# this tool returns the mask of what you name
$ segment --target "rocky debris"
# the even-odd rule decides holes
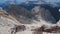
[[[16,34],[16,32],[22,31],[26,30],[26,27],[23,25],[16,25],[15,27],[11,28],[11,34]]]
[[[47,29],[45,28],[48,28],[44,25],[39,28],[34,29],[33,31],[36,31],[33,33],[38,34],[43,34],[43,32],[50,33],[60,33],[60,27],[58,26],[51,26],[51,28]]]
[[[46,32],[55,33],[59,32],[60,34],[60,27],[58,26],[54,26],[56,27],[53,27],[50,29],[43,30]]]

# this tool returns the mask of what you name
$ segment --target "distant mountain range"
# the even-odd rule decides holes
[[[20,4],[15,4],[18,5],[28,6],[28,7],[32,5],[32,6],[35,5],[39,5],[44,4],[45,5],[46,4],[52,7],[60,7],[60,2],[46,2],[42,0],[38,1],[29,1],[23,2]],[[0,7],[5,8],[6,8],[10,5],[7,3],[0,3]],[[25,8],[26,8],[26,7],[25,6]]]
[[[53,23],[56,23],[57,21],[59,21],[59,18],[60,18],[60,14],[58,10],[59,10],[60,6],[58,5],[58,3],[52,3],[52,2],[50,2],[48,3],[48,2],[44,2],[44,1],[29,1],[29,2],[25,2],[18,5],[14,5],[13,4],[11,5],[11,4],[2,4],[2,5],[0,5],[1,7],[3,7],[5,11],[6,10],[8,12],[8,14],[12,15],[13,17],[16,18],[17,20],[20,21],[21,18],[23,17],[23,19],[22,20],[26,20],[27,23],[29,19],[29,21],[33,21],[31,20],[33,18],[33,20],[37,20],[37,18],[35,17],[36,15],[34,14],[38,11],[37,9],[39,9],[40,10],[40,8],[39,7],[42,7],[41,10],[43,10],[43,12],[41,11],[42,12],[42,14],[45,12],[46,12],[46,10],[49,10],[47,12],[50,12],[51,13],[51,15],[47,16],[48,17],[48,19],[46,18],[46,21],[50,19],[50,21],[52,21]],[[52,19],[52,17],[49,17],[49,16],[53,16],[54,18]],[[43,17],[45,19],[44,17],[46,17],[46,15]],[[35,8],[36,6],[37,8]],[[22,17],[20,18],[20,16]],[[37,11],[34,10],[37,10]],[[38,6],[40,6],[38,7]],[[42,8],[44,8],[42,9]],[[56,19],[54,20],[54,19]],[[54,22],[53,21],[54,20]],[[34,9],[33,9],[34,8]],[[45,11],[44,11],[45,10]],[[39,12],[40,13],[40,12]],[[51,18],[51,19],[50,19]],[[27,20],[26,19],[27,19]],[[52,19],[52,20],[51,20]],[[56,20],[56,21],[55,21]],[[23,22],[23,21],[22,22]]]
[[[42,17],[45,21],[51,21],[52,23],[57,23],[57,21],[59,21],[59,18],[60,18],[60,14],[58,10],[60,7],[52,7],[52,5],[51,4],[28,4],[28,3],[27,4],[20,4],[20,5],[12,5],[7,9],[8,10],[7,12],[11,15],[13,15],[16,19],[20,21],[19,17],[20,18],[20,16],[19,15],[22,15],[22,18],[24,16],[23,20],[26,18],[27,19],[27,21],[29,20],[30,21],[33,21],[29,19],[38,20],[37,17],[35,17],[36,15],[35,14],[37,14],[36,12],[39,12],[38,14],[39,14],[40,17],[42,15]],[[45,13],[47,9],[48,10],[47,13]],[[43,16],[44,15],[44,13],[47,15]],[[39,13],[43,13],[40,15]],[[40,11],[37,10],[39,9]],[[49,15],[48,13],[50,13]],[[52,18],[51,16],[53,16]],[[47,19],[47,17],[49,18]],[[38,8],[41,7],[41,8]],[[35,8],[35,7],[37,7]],[[44,10],[42,11],[42,10]],[[46,17],[46,16],[48,16]],[[53,19],[51,20],[51,19]],[[39,6],[39,7],[38,6]],[[42,9],[43,8],[43,9]],[[41,12],[40,11],[41,11]],[[17,16],[17,17],[16,17]],[[49,17],[50,16],[50,17]],[[54,18],[53,17],[54,17]],[[46,18],[46,19],[45,19]],[[23,21],[22,22],[23,22]],[[27,22],[26,23],[27,23]]]

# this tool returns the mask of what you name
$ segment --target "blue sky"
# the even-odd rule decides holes
[[[56,2],[60,2],[60,0],[43,0],[45,1],[49,2],[47,1]],[[18,2],[16,3],[20,3],[26,1],[28,1],[26,0],[16,0]],[[9,0],[0,0],[0,3],[6,3],[4,2]],[[34,1],[36,0],[27,0],[29,1]],[[15,0],[10,0],[10,1],[14,1]]]

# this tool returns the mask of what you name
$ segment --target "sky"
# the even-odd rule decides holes
[[[19,3],[27,1],[37,1],[35,0],[16,0],[18,4]],[[60,2],[60,0],[45,0],[43,1],[50,2],[48,1],[53,2]],[[5,3],[5,1],[9,1],[7,0],[0,0],[0,3]],[[8,0],[10,1],[14,1],[15,0]]]

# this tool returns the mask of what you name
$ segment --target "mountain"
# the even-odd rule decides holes
[[[10,29],[12,28],[12,31],[16,31],[15,27],[20,26],[20,25],[24,25],[26,27],[26,30],[23,31],[19,29],[18,32],[16,32],[16,34],[20,34],[21,33],[21,34],[32,34],[32,33],[35,34],[36,33],[35,31],[30,31],[35,29],[41,27],[42,25],[46,25],[46,27],[50,29],[51,26],[53,26],[53,27],[56,26],[56,23],[59,21],[59,11],[58,11],[58,8],[57,7],[54,8],[46,4],[42,4],[42,5],[37,5],[33,7],[31,10],[29,10],[23,6],[20,5],[10,5],[6,11],[3,10],[2,11],[0,10],[0,26],[1,28],[0,28],[1,30],[0,30],[1,31],[1,34],[10,34],[11,32],[10,32],[11,30]],[[30,8],[31,6],[29,7]],[[17,26],[14,26],[17,25]],[[53,11],[55,11],[53,12]],[[18,28],[19,28],[19,27]],[[14,32],[13,32],[14,33]],[[34,33],[35,32],[35,33]],[[38,33],[38,32],[37,32]],[[42,33],[42,32],[41,32]]]
[[[42,12],[42,14],[38,14],[38,16],[42,16],[43,20],[45,20],[45,21],[49,21],[49,22],[52,21],[52,23],[57,23],[57,21],[59,21],[59,16],[60,16],[59,11],[58,11],[59,7],[53,7],[53,6],[56,6],[54,5],[55,3],[50,3],[50,4],[48,2],[44,2],[44,1],[28,1],[28,2],[25,2],[18,5],[14,5],[12,4],[12,5],[6,5],[6,6],[4,5],[5,7],[2,8],[5,8],[6,11],[10,15],[15,18],[15,19],[21,23],[22,22],[22,23],[28,23],[28,24],[31,23],[33,20],[36,20],[36,21],[41,21],[38,19],[38,17],[36,17],[36,14],[35,14],[36,12],[38,13],[38,12],[41,13]],[[48,15],[45,16],[43,15],[43,12],[44,14],[48,14]],[[52,17],[49,17],[49,16],[52,16]],[[39,9],[40,11],[37,10]],[[38,6],[40,6],[38,7]],[[49,14],[49,13],[51,13]],[[6,7],[6,8],[5,7]],[[36,7],[36,8],[35,8]],[[42,8],[43,8],[43,9]],[[41,10],[40,10],[41,9]],[[42,11],[43,10],[43,11]],[[46,11],[47,11],[47,12]],[[45,12],[46,12],[46,13]],[[48,19],[47,19],[48,18]],[[52,19],[52,20],[51,20]]]
[[[36,20],[36,21],[40,21],[40,20],[38,20],[38,17],[36,17],[36,11],[38,13],[38,12],[41,13],[41,14],[38,15],[38,14],[37,15],[42,17],[43,20],[48,21],[54,24],[54,23],[57,23],[57,21],[59,21],[59,16],[60,16],[60,14],[57,7],[54,8],[54,7],[51,7],[50,5],[47,4],[41,4],[41,5],[38,4],[29,4],[29,6],[24,4],[24,5],[11,5],[7,10],[7,12],[19,21],[19,22],[22,22],[22,23],[28,23],[30,21],[31,24],[31,21]],[[36,10],[39,9],[40,11]],[[45,16],[44,14],[46,14]],[[21,18],[23,18],[22,20]],[[41,8],[38,8],[41,7]],[[40,6],[38,7],[38,6]],[[42,11],[42,10],[44,10]],[[51,13],[49,14],[49,13]],[[36,8],[35,8],[36,7]],[[43,8],[43,9],[42,9]],[[41,9],[41,10],[40,9]],[[41,11],[41,12],[40,11]],[[47,12],[46,12],[47,11]],[[42,12],[42,13],[41,13]],[[46,13],[45,12],[46,12]],[[52,17],[51,16],[52,16]],[[48,18],[48,19],[47,18]],[[52,20],[51,20],[52,19]]]
[[[43,4],[41,3],[40,4],[37,4],[39,1],[31,1],[23,4],[24,4],[18,5],[25,8],[26,9],[30,11],[33,10],[33,8],[38,7],[38,6],[42,7],[48,10],[47,12],[50,12],[52,14],[48,16],[53,16],[55,20],[56,19],[56,22],[53,23],[56,23],[57,21],[59,21],[60,16],[59,18],[60,14],[58,10],[59,10],[59,8],[58,5],[56,3],[53,3],[51,2],[51,3],[48,3],[47,1],[45,5],[45,2],[43,2]],[[33,11],[34,12],[36,9]],[[48,18],[49,19],[49,17]],[[32,2],[33,2],[33,3]],[[37,11],[36,11],[37,12]],[[44,12],[44,11],[43,12]],[[45,12],[46,12],[46,11]],[[45,17],[44,17],[45,18]],[[52,19],[52,18],[51,18]],[[52,21],[53,21],[53,20]]]
[[[20,7],[20,6],[15,6],[15,5],[12,5],[7,9],[7,13],[9,13],[12,16],[17,19],[19,22],[22,22],[22,23],[29,23],[29,21],[33,21],[31,19],[34,18],[34,15],[28,10],[23,7]],[[30,22],[31,23],[31,22]]]
[[[57,7],[57,4],[53,3],[44,2],[44,1],[30,1],[26,3],[25,1],[25,2],[18,5],[15,5],[15,4],[10,4],[10,5],[7,5],[5,6],[5,4],[3,4],[4,6],[3,8],[5,8],[5,9],[0,9],[0,26],[1,28],[0,29],[1,34],[10,34],[10,33],[16,33],[16,34],[36,34],[37,33],[39,34],[41,32],[39,30],[40,27],[42,27],[42,30],[44,30],[44,28],[46,29],[52,29],[53,28],[55,29],[55,27],[58,27],[60,23],[60,20],[59,19],[60,19],[60,12],[58,11],[60,7]],[[39,31],[39,33],[33,29],[37,29]],[[21,29],[24,29],[23,27],[27,28],[25,30],[21,30]],[[23,25],[23,27],[20,27],[21,25]],[[41,33],[45,31],[42,31]],[[58,28],[59,29],[58,32],[60,29]],[[46,33],[48,33],[47,31]],[[56,26],[56,25],[58,25]],[[6,8],[5,7],[6,7]],[[43,27],[42,26],[43,26]],[[44,27],[44,28],[43,27]],[[46,27],[46,28],[45,27]],[[41,29],[40,30],[41,30]],[[34,31],[33,30],[34,30]]]

